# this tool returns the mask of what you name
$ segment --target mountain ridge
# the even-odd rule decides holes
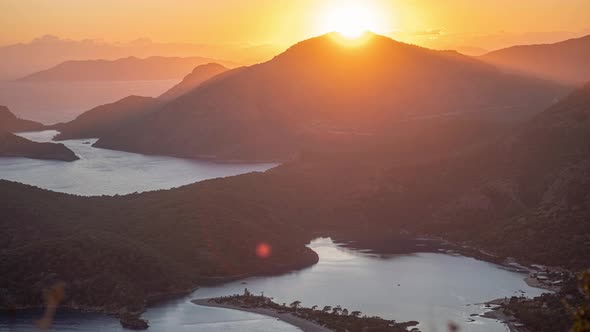
[[[209,58],[201,57],[175,57],[153,56],[145,58],[131,57],[121,58],[114,60],[70,60],[59,64],[51,68],[28,75],[17,80],[19,82],[41,82],[64,81],[125,81],[148,80],[164,80],[181,78],[195,67],[200,65],[214,62],[217,63],[223,63],[229,66],[233,66],[232,62],[225,62]]]
[[[493,66],[455,52],[437,51],[403,43],[378,35],[370,35],[363,45],[355,46],[341,44],[332,33],[300,42],[267,62],[227,72],[191,91],[165,104],[156,112],[152,113],[125,129],[100,138],[95,146],[149,154],[161,154],[192,158],[271,160],[289,159],[301,149],[301,144],[310,133],[341,130],[381,131],[397,121],[420,116],[436,116],[447,113],[466,112],[480,112],[484,117],[520,119],[548,105],[567,91],[567,87],[541,80],[503,73]],[[501,109],[506,107],[514,108],[509,112]],[[147,132],[160,134],[148,135],[142,134]]]
[[[518,45],[490,52],[477,58],[499,67],[569,84],[581,85],[590,81],[590,70],[587,65],[587,59],[590,58],[590,35],[572,39],[550,44]]]
[[[207,63],[209,64],[200,65],[194,68],[191,73],[187,74],[180,83],[174,86],[158,97],[159,99],[166,100],[171,100],[187,93],[191,90],[197,87],[204,82],[212,78],[229,70],[227,67],[216,63]]]

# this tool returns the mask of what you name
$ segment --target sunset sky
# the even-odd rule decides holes
[[[473,47],[492,49],[505,46],[502,44],[553,41],[590,34],[590,0],[445,0],[366,0],[358,1],[336,0],[217,0],[140,0],[1,0],[0,5],[0,45],[27,41],[47,34],[74,39],[98,38],[110,41],[128,41],[143,37],[162,42],[182,42],[214,44],[248,43],[286,46],[303,39],[326,32],[334,26],[330,24],[331,17],[342,8],[360,8],[370,22],[370,28],[376,32],[421,45],[438,48]]]

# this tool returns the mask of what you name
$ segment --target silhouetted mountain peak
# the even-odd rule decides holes
[[[194,68],[191,73],[185,76],[181,82],[170,89],[160,96],[159,98],[163,100],[172,100],[185,94],[196,88],[209,79],[222,73],[226,72],[229,69],[217,63],[207,63],[209,64],[200,65]]]
[[[289,158],[310,140],[320,137],[354,137],[356,132],[378,135],[389,130],[396,123],[417,117],[434,117],[460,113],[480,113],[482,117],[507,118],[513,122],[549,105],[565,91],[564,87],[549,82],[513,75],[507,75],[493,66],[455,52],[437,51],[399,42],[377,34],[368,34],[356,40],[345,39],[334,34],[327,34],[300,42],[267,62],[226,72],[166,103],[120,130],[109,132],[96,143],[99,147],[146,153],[169,154],[186,157],[229,159],[272,160]]]
[[[356,39],[349,39],[336,32],[332,32],[297,43],[273,59],[270,63],[279,66],[299,66],[322,72],[339,71],[348,76],[352,77],[359,73],[371,73],[384,78],[388,75],[397,75],[401,73],[409,79],[408,84],[412,81],[412,76],[418,76],[420,72],[445,72],[448,65],[449,70],[460,67],[468,70],[485,71],[496,71],[496,69],[489,65],[454,51],[434,50],[411,44],[400,42],[385,36],[369,32]]]
[[[361,37],[352,39],[347,38],[336,32],[332,32],[316,37],[312,38],[296,43],[281,54],[275,57],[275,59],[281,59],[293,57],[306,57],[310,56],[315,58],[321,56],[346,56],[364,54],[372,54],[376,51],[384,51],[388,48],[408,46],[407,47],[419,48],[419,47],[399,42],[387,37],[370,32],[364,33]],[[317,59],[323,61],[323,59],[319,58]]]
[[[0,104],[0,120],[5,121],[9,119],[14,119],[18,118],[5,106],[1,106]]]
[[[227,68],[219,64],[215,63],[209,63],[207,64],[206,64],[195,67],[191,73],[193,74],[197,74],[204,71],[214,69],[224,70],[223,69],[227,70]]]

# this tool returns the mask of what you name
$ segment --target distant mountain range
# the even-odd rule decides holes
[[[82,81],[128,81],[151,80],[164,80],[182,78],[195,67],[204,64],[216,61],[208,58],[196,57],[189,57],[185,58],[173,57],[158,57],[141,58],[131,57],[115,60],[97,60],[67,61],[49,69],[35,73],[19,79],[19,81],[28,82]]]
[[[371,134],[389,130],[394,123],[418,117],[431,117],[470,113],[491,119],[513,121],[524,118],[549,105],[569,91],[568,87],[542,80],[506,73],[492,66],[455,52],[431,50],[398,42],[382,36],[369,34],[362,48],[342,44],[333,33],[299,43],[268,62],[227,72],[179,97],[162,104],[158,109],[116,131],[100,138],[95,146],[149,154],[161,154],[193,158],[256,160],[273,160],[291,158],[312,137],[319,135],[360,133]]]
[[[518,72],[534,75],[539,77],[570,84],[581,84],[590,82],[590,67],[589,63],[590,55],[590,35],[583,37],[564,41],[552,44],[530,45],[515,46],[491,52],[478,58],[483,61]]]
[[[75,60],[87,60],[98,59],[113,60],[133,56],[140,58],[145,58],[153,56],[178,57],[184,57],[199,56],[212,59],[222,59],[235,62],[240,65],[252,64],[270,59],[274,55],[282,49],[272,45],[239,44],[221,45],[213,45],[186,43],[159,43],[144,38],[126,42],[109,42],[98,39],[75,40],[60,38],[55,36],[47,35],[25,43],[0,46],[0,80],[14,80],[38,71],[48,69],[66,61]],[[231,67],[238,66],[222,62]]]

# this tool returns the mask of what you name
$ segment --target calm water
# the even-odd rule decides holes
[[[70,121],[83,112],[102,104],[110,103],[131,95],[150,96],[154,97],[161,94],[181,80],[135,81],[76,82],[14,82],[0,81],[0,104],[9,107],[15,114],[26,119],[34,120],[49,124]]]
[[[82,159],[74,162],[67,162],[29,159],[25,158],[0,158],[0,179],[10,180],[32,185],[55,191],[89,196],[123,194],[172,188],[211,178],[230,176],[255,171],[265,171],[277,164],[223,164],[159,156],[151,156],[94,148],[90,145],[96,140],[70,140],[63,142]],[[50,141],[57,131],[43,131],[18,134],[34,141],[43,142]]]
[[[462,331],[491,332],[507,331],[506,327],[497,321],[469,316],[486,311],[480,303],[493,299],[515,295],[523,291],[526,296],[538,296],[542,290],[527,286],[523,280],[524,275],[504,270],[495,265],[465,257],[434,253],[421,253],[383,257],[349,250],[338,247],[329,239],[317,239],[309,246],[319,254],[320,260],[318,264],[310,268],[276,277],[252,278],[216,287],[201,288],[188,297],[150,308],[144,316],[151,322],[150,331],[297,331],[294,327],[257,315],[230,310],[196,306],[190,303],[190,299],[242,293],[245,287],[256,293],[264,292],[280,303],[301,300],[305,306],[341,305],[346,308],[401,321],[418,320],[422,331],[427,332],[446,331],[445,327],[450,320],[461,325]],[[55,331],[123,331],[114,318],[97,315],[71,313],[62,315],[56,322]],[[34,331],[30,323],[33,318],[29,312],[14,319],[12,324],[0,321],[0,331]]]

